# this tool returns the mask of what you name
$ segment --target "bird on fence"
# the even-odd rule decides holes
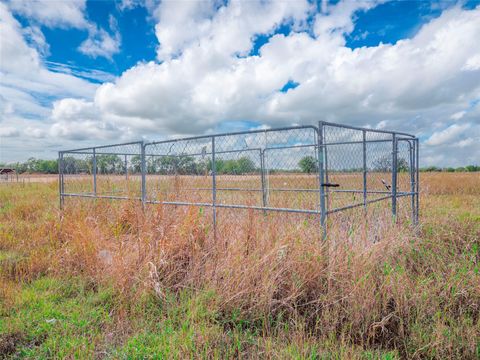
[[[381,179],[381,181],[386,188],[388,190],[392,189],[391,188],[390,184],[389,186],[388,183],[383,179]]]

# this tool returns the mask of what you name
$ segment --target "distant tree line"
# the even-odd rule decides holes
[[[423,168],[420,168],[420,171],[425,172],[480,172],[480,166],[474,165],[467,165],[469,166],[461,167],[441,167],[431,166]]]
[[[182,155],[178,156],[146,156],[146,172],[150,174],[158,174],[201,175],[210,174],[212,170],[212,162],[210,158],[200,160],[188,155]],[[97,174],[124,174],[127,169],[129,173],[141,173],[141,158],[139,155],[131,156],[126,165],[124,158],[118,155],[104,154],[98,154],[95,159],[97,167]],[[14,168],[19,174],[26,173],[58,174],[58,160],[45,160],[30,158],[25,162],[21,162],[6,164],[0,164],[0,167],[7,167]],[[252,159],[245,157],[241,157],[237,159],[216,159],[216,174],[244,174],[253,173],[259,171]],[[64,173],[69,174],[93,174],[93,157],[89,156],[82,158],[66,155],[63,158],[63,165]]]
[[[48,160],[36,159],[32,157],[27,160],[28,161],[22,162],[13,163],[5,164],[0,164],[0,168],[5,167],[11,168],[15,169],[18,173],[31,173],[54,174],[58,174],[58,164],[57,160]]]
[[[186,155],[178,156],[146,156],[146,173],[153,174],[205,175],[212,173],[212,162],[210,158],[200,159]],[[253,160],[248,157],[241,157],[237,159],[216,159],[216,173],[220,175],[228,174],[239,175],[259,172],[260,168],[256,166]],[[9,167],[14,169],[20,174],[27,173],[58,174],[58,161],[32,158],[24,162],[4,164],[0,163],[0,167]],[[96,155],[97,174],[125,174],[125,162],[122,156],[106,154],[100,154]],[[72,174],[91,174],[93,170],[93,157],[79,158],[65,155],[63,159],[64,172]],[[270,173],[281,172],[289,172],[316,173],[318,169],[318,161],[312,156],[304,156],[298,163],[296,168],[284,169],[269,169]],[[469,165],[462,167],[440,167],[432,166],[419,169],[423,172],[480,172],[480,165]],[[369,167],[368,171],[391,172],[392,162],[390,157],[383,157],[374,161]],[[141,159],[139,155],[128,157],[127,167],[128,173],[141,173]],[[408,162],[400,157],[397,161],[397,168],[399,172],[408,171]],[[344,172],[360,172],[364,169],[352,167],[338,170]]]

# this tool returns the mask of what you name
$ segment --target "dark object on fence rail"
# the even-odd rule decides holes
[[[324,187],[338,187],[341,185],[339,184],[325,183],[321,185]]]
[[[415,136],[405,133],[356,127],[319,121],[319,126],[301,126],[210,135],[145,143],[134,142],[63,151],[59,151],[59,185],[60,207],[68,197],[127,200],[139,200],[143,204],[212,207],[214,227],[216,227],[216,209],[221,208],[258,210],[265,212],[286,212],[318,215],[321,230],[325,236],[327,215],[354,208],[367,208],[368,204],[390,199],[393,218],[397,218],[397,198],[409,197],[412,224],[418,223],[419,195],[418,167],[419,141]],[[356,201],[356,194],[361,194],[361,201]],[[388,176],[391,180],[391,186],[385,180]]]

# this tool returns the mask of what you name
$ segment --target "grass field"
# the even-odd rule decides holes
[[[394,359],[399,358],[480,359],[480,175],[476,173],[421,173],[420,226],[414,230],[406,222],[393,226],[389,213],[373,208],[366,217],[362,211],[331,218],[329,226],[329,241],[324,243],[318,240],[317,218],[290,214],[266,215],[250,210],[220,210],[217,237],[213,236],[209,211],[204,208],[149,206],[144,213],[138,202],[69,201],[63,214],[58,211],[58,184],[52,181],[0,184],[0,358],[322,358]]]

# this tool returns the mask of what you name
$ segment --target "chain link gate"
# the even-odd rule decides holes
[[[225,211],[227,221],[235,221],[239,213],[247,211],[263,214],[259,219],[270,222],[279,214],[303,216],[303,221],[326,235],[327,221],[329,215],[357,208],[367,209],[371,204],[389,200],[392,217],[398,218],[399,201],[409,198],[408,204],[401,203],[400,209],[408,208],[412,224],[418,223],[418,138],[408,134],[321,122],[317,126],[302,126],[201,136],[145,143],[136,142],[78,149],[59,152],[59,182],[60,206],[64,206],[65,199],[69,197],[119,200],[139,200],[143,205],[158,204],[166,206],[211,209],[211,220],[214,230],[218,228],[217,219],[220,211]]]

